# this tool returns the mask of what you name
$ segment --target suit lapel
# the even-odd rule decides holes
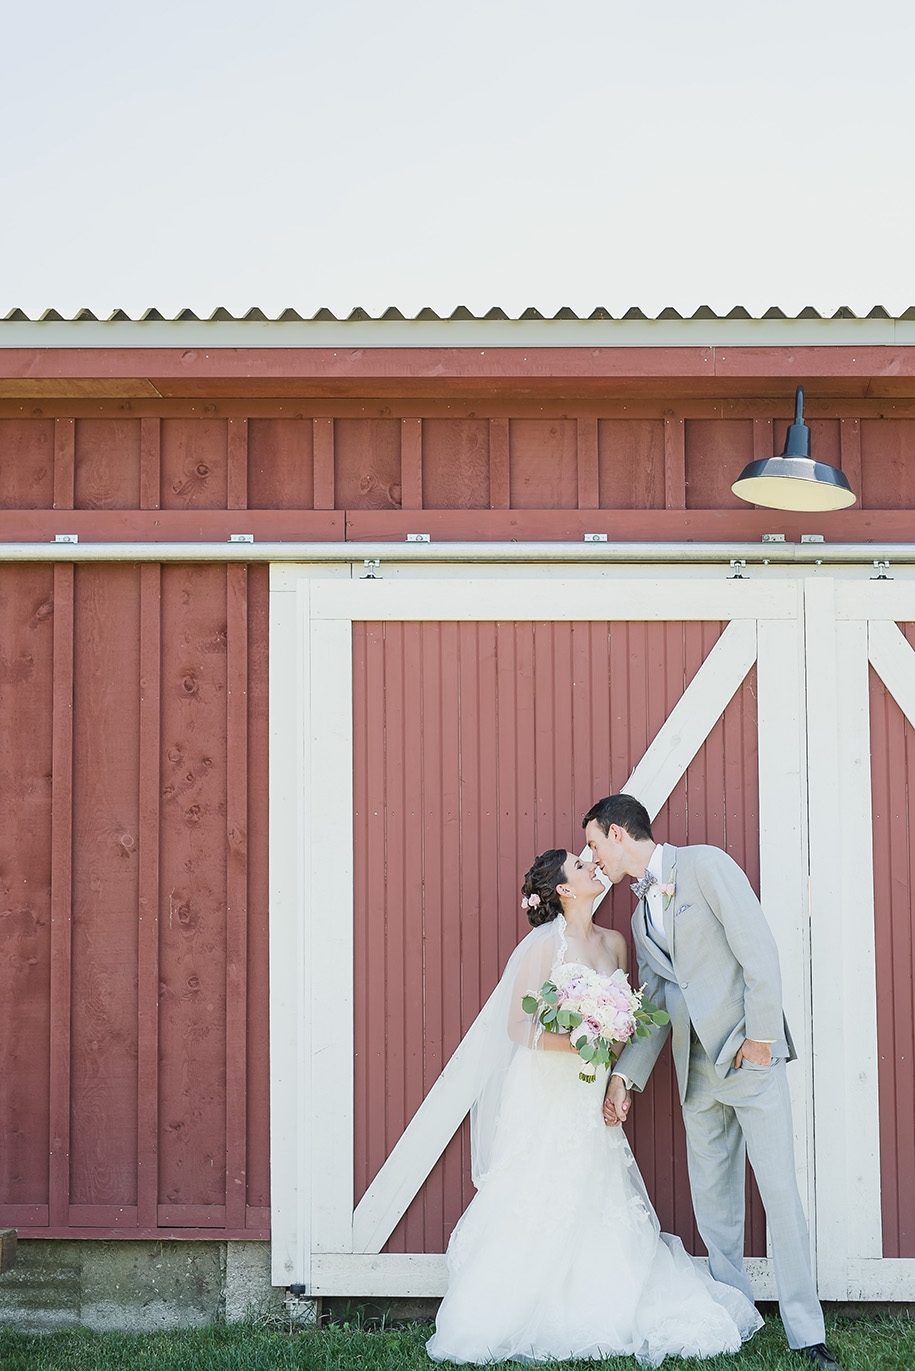
[[[674,950],[674,934],[676,899],[676,888],[670,897],[663,897],[663,924],[666,938],[672,957]],[[677,872],[677,849],[670,844],[664,843],[662,850],[662,883],[676,886]]]

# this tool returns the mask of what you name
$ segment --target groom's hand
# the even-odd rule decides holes
[[[760,1042],[746,1038],[738,1050],[735,1059],[735,1069],[740,1069],[742,1063],[745,1058],[754,1065],[765,1066],[771,1065],[771,1044],[767,1042]]]
[[[621,1076],[613,1075],[610,1080],[603,1106],[603,1115],[606,1125],[612,1127],[625,1122],[627,1118],[631,1100],[631,1094]]]

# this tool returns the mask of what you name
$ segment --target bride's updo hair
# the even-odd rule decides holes
[[[557,885],[566,881],[564,867],[567,857],[566,849],[550,849],[539,855],[526,875],[522,887],[522,905],[532,926],[536,927],[554,920],[562,911],[561,900],[556,890]]]

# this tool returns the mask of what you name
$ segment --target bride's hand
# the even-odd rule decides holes
[[[631,1098],[631,1093],[627,1088],[621,1076],[612,1075],[609,1082],[606,1096],[603,1107],[604,1120],[608,1127],[613,1127],[625,1122],[628,1115]]]

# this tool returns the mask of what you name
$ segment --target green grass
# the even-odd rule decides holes
[[[377,1328],[366,1327],[357,1312],[355,1319],[313,1330],[290,1332],[244,1324],[222,1325],[195,1330],[130,1335],[79,1330],[46,1334],[27,1334],[0,1327],[0,1371],[293,1371],[415,1371],[433,1371],[423,1347],[431,1327],[419,1324]],[[828,1343],[846,1371],[915,1371],[915,1318],[897,1314],[877,1314],[863,1318],[828,1316]],[[666,1361],[665,1371],[800,1371],[806,1364],[787,1349],[779,1320],[769,1316],[765,1326],[739,1354],[706,1360]],[[639,1371],[632,1358],[614,1358],[599,1364],[607,1371]],[[568,1371],[594,1371],[594,1362],[564,1363]]]

